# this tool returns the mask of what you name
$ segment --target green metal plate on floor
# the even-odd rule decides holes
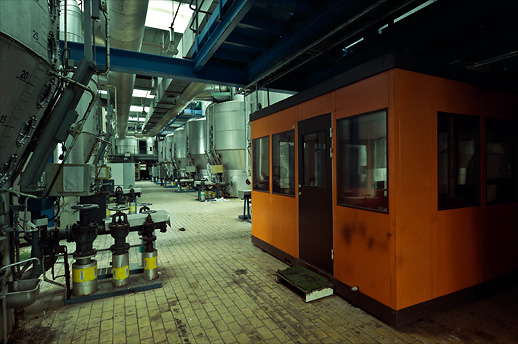
[[[306,293],[325,288],[332,288],[332,284],[330,283],[328,279],[313,272],[302,266],[295,266],[282,270],[278,270],[279,276]]]

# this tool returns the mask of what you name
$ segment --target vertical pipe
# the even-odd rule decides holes
[[[92,31],[91,8],[91,0],[84,0],[84,56],[85,60],[89,61],[93,61],[92,44]]]

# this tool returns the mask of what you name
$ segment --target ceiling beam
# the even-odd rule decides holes
[[[194,61],[190,60],[157,55],[138,52],[120,49],[110,48],[110,71],[151,76],[189,81],[190,82],[209,83],[231,86],[241,86],[245,84],[245,73],[242,69],[229,66],[221,66],[214,64],[207,64],[201,72],[194,72]],[[70,56],[74,59],[76,66],[84,56],[83,44],[69,41],[66,45],[70,51]],[[96,46],[96,59],[98,68],[102,70],[106,68],[106,49],[100,46]],[[63,50],[63,41],[61,41],[61,47]]]
[[[237,25],[254,5],[255,0],[236,0],[227,11],[223,13],[225,5],[229,1],[225,0],[221,0],[220,6],[217,7],[209,19],[207,24],[199,37],[199,43],[194,45],[191,55],[194,60],[194,71],[197,72],[203,68],[225,40],[232,32]]]

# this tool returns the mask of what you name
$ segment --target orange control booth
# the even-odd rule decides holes
[[[252,242],[290,265],[304,265],[329,277],[335,285],[335,292],[390,324],[399,327],[428,313],[480,295],[487,287],[507,282],[518,269],[518,228],[515,217],[518,210],[518,95],[464,81],[421,73],[418,66],[393,54],[357,68],[251,115],[253,178],[252,197],[253,201]]]

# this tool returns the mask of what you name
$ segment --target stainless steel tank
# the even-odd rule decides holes
[[[175,130],[174,134],[174,148],[175,146],[174,156],[177,166],[179,170],[180,177],[185,177],[185,168],[190,165],[189,160],[187,157],[187,146],[186,148],[187,141],[186,132],[184,127]]]
[[[173,177],[175,176],[174,169],[175,168],[173,160],[174,156],[174,133],[170,134],[165,137],[165,157],[166,165],[168,176]]]
[[[146,154],[152,155],[156,154],[155,149],[155,138],[154,138],[151,137],[146,140]]]
[[[165,140],[158,140],[157,143],[158,148],[156,149],[158,150],[157,153],[158,162],[161,163],[165,163]]]
[[[172,134],[170,134],[165,137],[165,150],[166,148],[165,155],[165,159],[167,162],[171,162],[173,157],[172,155],[174,151],[174,133]]]
[[[139,142],[137,139],[127,138],[122,139],[118,138],[116,139],[116,143],[115,150],[116,154],[126,155],[137,154],[139,153]]]
[[[187,151],[193,162],[196,169],[196,174],[195,179],[200,180],[208,179],[208,158],[207,125],[206,118],[192,118],[186,122],[187,140]]]
[[[45,111],[56,89],[58,81],[55,77],[49,75],[48,70],[57,70],[58,58],[58,34],[57,27],[59,22],[58,11],[53,1],[0,1],[0,74],[2,78],[0,85],[1,100],[0,105],[0,154],[0,188],[10,182],[14,171]]]
[[[238,189],[248,189],[251,187],[246,184],[247,177],[246,166],[247,161],[246,156],[247,152],[246,129],[246,119],[243,101],[236,100],[221,103],[213,104],[207,109],[207,114],[209,122],[209,131],[212,145],[219,157],[224,168],[223,181],[229,185],[225,189],[225,194],[230,197],[237,197]]]
[[[83,126],[83,131],[78,137],[70,152],[70,156],[67,160],[67,163],[74,164],[83,164],[87,163],[93,159],[94,150],[102,131],[102,118],[100,102],[98,101],[92,108],[90,113]],[[82,13],[76,0],[65,0],[60,2],[60,37],[65,37],[65,15],[67,19],[66,34],[67,41],[83,43]],[[86,92],[81,98],[75,109],[81,118],[87,111],[91,98],[91,94]],[[89,88],[97,92],[98,86],[94,79],[88,83]],[[74,138],[68,137],[65,147],[69,147]],[[72,77],[74,73],[71,73],[67,76]],[[65,2],[66,4],[66,13],[65,10]]]

